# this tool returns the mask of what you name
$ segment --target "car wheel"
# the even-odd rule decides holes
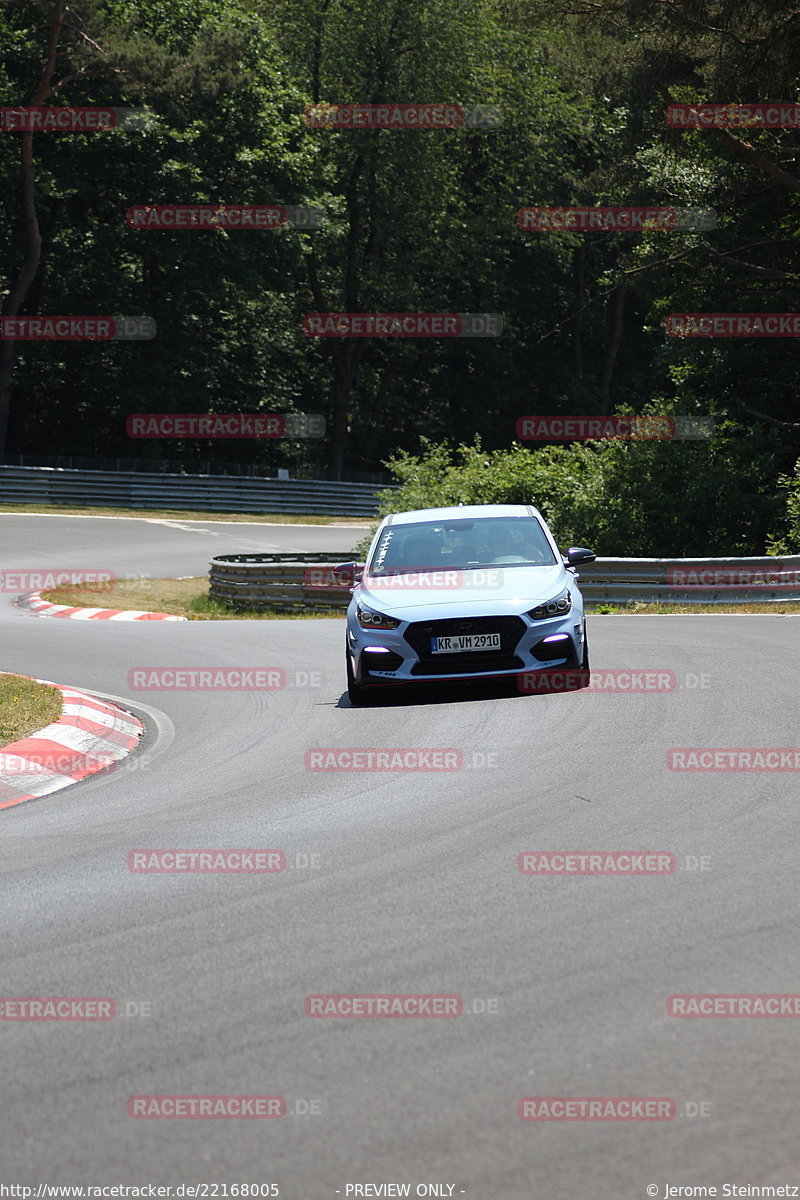
[[[588,641],[586,629],[586,622],[584,618],[583,629],[583,658],[581,666],[581,670],[586,671],[590,670],[589,654]]]

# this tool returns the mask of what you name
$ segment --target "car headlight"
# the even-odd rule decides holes
[[[399,620],[359,605],[356,613],[358,622],[363,628],[370,629],[376,629],[393,630],[399,627],[400,622]]]
[[[527,614],[534,620],[541,620],[564,615],[570,611],[572,604],[570,591],[565,588],[560,594],[551,600],[536,607]]]

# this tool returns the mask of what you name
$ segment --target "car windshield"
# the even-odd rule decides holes
[[[556,559],[541,524],[535,517],[525,516],[450,520],[388,525],[381,534],[367,568],[367,575],[384,576],[426,570],[467,569],[501,565],[505,567],[554,565]]]

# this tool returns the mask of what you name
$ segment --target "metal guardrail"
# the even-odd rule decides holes
[[[284,607],[288,610],[336,609],[344,612],[350,599],[350,588],[332,578],[329,585],[325,587],[325,577],[333,575],[333,568],[344,559],[332,560],[330,553],[311,553],[250,554],[220,556],[212,559],[209,575],[211,597],[241,608]]]
[[[761,602],[800,601],[800,556],[788,557],[722,559],[639,559],[605,558],[579,569],[580,590],[588,604],[626,604],[630,602],[660,602],[710,604],[739,604]],[[305,554],[263,554],[219,556],[212,560],[209,575],[211,596],[241,608],[275,606],[296,610],[332,609],[345,611],[351,591],[333,576],[334,562],[329,554]]]
[[[388,489],[379,485],[318,480],[257,478],[247,477],[77,470],[59,468],[0,465],[0,502],[107,506],[144,509],[178,509],[239,513],[319,514],[373,518],[376,512],[378,491]]]
[[[625,604],[629,602],[657,602],[709,604],[739,604],[762,602],[800,601],[800,556],[774,557],[650,559],[603,558],[579,569],[580,589],[585,599],[593,603]]]
[[[0,457],[0,465],[11,466],[45,467],[75,470],[114,472],[133,472],[143,474],[211,475],[216,476],[270,478],[285,478],[279,472],[285,465],[282,459],[276,461],[265,456],[259,463],[220,458],[186,459],[150,458],[119,456],[80,455],[68,453],[57,455],[27,454],[23,453]],[[343,482],[372,484],[377,488],[395,486],[391,477],[386,471],[359,471],[349,468],[341,478]],[[285,474],[297,479],[312,479],[317,477],[308,467],[295,464]],[[268,447],[260,446],[262,455]]]

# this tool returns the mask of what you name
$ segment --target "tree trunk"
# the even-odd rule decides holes
[[[608,414],[611,407],[611,385],[624,327],[624,303],[628,285],[624,279],[616,289],[615,296],[610,337],[604,360],[601,383],[602,414]]]
[[[402,359],[398,347],[384,370],[373,403],[370,426],[361,449],[365,466],[373,460],[376,454],[378,439],[380,434],[388,395],[401,366]]]
[[[586,295],[585,262],[587,247],[585,240],[577,250],[573,262],[577,307],[578,311],[575,316],[573,326],[573,366],[575,375],[579,379],[583,377],[584,365],[582,335],[583,318],[587,300]]]
[[[350,398],[355,386],[358,372],[358,366],[363,353],[363,345],[353,339],[345,339],[331,346],[334,365],[334,375],[331,392],[331,409],[332,415],[328,449],[328,480],[340,480],[341,478],[348,439],[348,431]]]

